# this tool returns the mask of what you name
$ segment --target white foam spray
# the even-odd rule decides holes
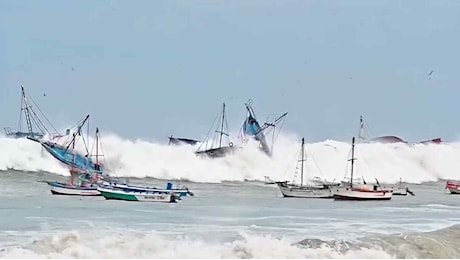
[[[150,177],[162,179],[184,179],[196,182],[218,183],[224,181],[264,180],[264,175],[276,180],[293,180],[296,175],[298,181],[300,177],[295,171],[300,149],[300,136],[284,133],[279,136],[275,144],[273,156],[269,157],[259,150],[256,142],[249,142],[244,148],[233,154],[223,158],[213,159],[205,159],[195,155],[196,146],[172,146],[140,140],[127,140],[112,134],[102,136],[104,158],[109,175],[123,177]],[[357,165],[355,176],[371,181],[377,178],[383,183],[395,183],[401,179],[411,183],[418,183],[458,177],[458,171],[454,170],[460,168],[460,143],[447,143],[443,144],[418,144],[414,145],[400,144],[358,144],[356,151]],[[27,171],[45,171],[68,176],[66,168],[48,154],[38,143],[25,139],[13,139],[0,137],[0,170],[12,169]],[[350,143],[327,140],[322,142],[306,144],[307,154],[306,176],[317,176],[331,180],[341,180],[349,173]],[[77,148],[83,150],[81,146]]]

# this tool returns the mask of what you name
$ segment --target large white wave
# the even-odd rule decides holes
[[[327,245],[314,248],[308,248],[293,244],[287,240],[268,236],[250,235],[242,234],[243,238],[224,243],[205,241],[185,237],[167,238],[154,233],[149,233],[140,235],[124,234],[113,234],[109,236],[96,238],[83,235],[76,231],[50,236],[40,239],[25,247],[10,247],[0,251],[0,258],[132,258],[200,258],[204,259],[213,258],[228,258],[237,259],[260,258],[375,258],[392,258],[391,254],[385,252],[380,248],[359,248],[343,252]]]
[[[275,180],[295,180],[299,181],[300,177],[295,168],[300,150],[300,136],[285,133],[278,137],[274,147],[273,157],[269,157],[259,150],[256,142],[250,142],[241,150],[225,158],[209,159],[202,158],[195,155],[196,146],[171,146],[163,144],[140,140],[127,140],[110,133],[102,137],[104,159],[109,174],[121,177],[150,177],[162,179],[184,179],[197,182],[211,182],[255,180],[263,181],[265,175]],[[371,181],[378,177],[380,182],[393,183],[402,180],[412,183],[418,183],[450,178],[458,178],[458,170],[460,166],[460,143],[446,143],[442,144],[361,144],[357,145],[355,157],[357,158],[355,176]],[[68,176],[68,171],[45,151],[41,147],[38,143],[25,139],[15,139],[0,137],[0,170],[12,169],[27,171],[45,171]],[[331,180],[341,180],[349,174],[350,143],[330,140],[306,144],[307,158],[305,172],[306,176],[317,176]]]
[[[286,238],[263,235],[240,233],[238,237],[227,242],[213,239],[205,239],[181,235],[169,236],[152,231],[139,233],[135,232],[112,233],[98,232],[60,231],[44,236],[35,237],[32,243],[25,245],[11,245],[0,250],[0,258],[162,258],[229,258],[238,259],[261,258],[293,258],[297,259],[324,258],[360,258],[365,259],[376,258],[380,259],[385,258],[458,258],[460,251],[458,247],[459,224],[446,228],[430,232],[403,234],[379,235],[366,237],[356,240],[333,240],[305,239],[301,241],[290,241]]]

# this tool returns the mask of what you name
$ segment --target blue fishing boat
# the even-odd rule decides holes
[[[31,140],[40,143],[47,152],[62,164],[69,168],[70,175],[70,179],[68,183],[63,183],[51,181],[45,181],[51,188],[51,193],[57,195],[69,195],[92,196],[100,195],[100,191],[97,191],[98,183],[102,181],[103,178],[104,168],[100,162],[99,164],[99,130],[96,128],[96,162],[93,161],[88,150],[87,143],[81,130],[88,120],[89,115],[76,125],[75,130],[63,144],[60,144],[56,142],[46,141],[31,137],[26,137]],[[83,140],[87,154],[84,155],[75,149],[75,145],[80,139]]]
[[[89,152],[86,146],[86,142],[83,134],[82,133],[82,128],[88,120],[89,116],[88,114],[79,124],[78,122],[76,129],[70,137],[70,139],[61,144],[51,141],[46,141],[36,138],[30,137],[26,137],[29,139],[36,142],[40,143],[45,150],[52,156],[60,162],[71,169],[71,171],[79,172],[83,173],[90,172],[98,174],[102,174],[104,169],[100,164],[96,163],[88,156]],[[86,155],[81,154],[75,150],[75,144],[79,141],[80,137],[83,140],[87,153]]]
[[[247,137],[251,137],[260,143],[260,147],[263,152],[270,156],[272,154],[273,146],[273,141],[272,143],[272,147],[269,146],[266,140],[266,136],[264,131],[270,128],[270,127],[275,128],[275,126],[283,120],[288,113],[284,113],[273,121],[264,123],[261,127],[257,119],[253,108],[252,107],[252,100],[250,100],[245,104],[248,114],[243,124],[241,134],[243,140],[248,138]],[[273,138],[276,132],[273,129]]]

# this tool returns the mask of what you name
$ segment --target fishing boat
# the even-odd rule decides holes
[[[359,133],[358,137],[361,142],[366,143],[393,143],[416,144],[439,144],[443,142],[441,138],[437,138],[421,141],[414,143],[410,143],[401,138],[397,136],[392,135],[376,137],[372,138],[368,138],[368,134],[369,132],[367,127],[364,123],[363,118],[364,117],[360,116],[360,126]]]
[[[304,138],[302,138],[301,147],[301,159],[298,161],[301,163],[300,172],[300,184],[289,184],[288,181],[276,182],[281,192],[284,197],[312,198],[333,198],[333,193],[331,188],[334,186],[339,186],[336,184],[315,181],[308,184],[304,184],[304,163],[306,160],[304,155],[305,153],[305,147]]]
[[[180,197],[185,196],[194,196],[194,193],[190,191],[188,187],[185,186],[179,189],[174,189],[172,183],[167,183],[167,185],[166,189],[162,189],[154,187],[149,187],[133,185],[129,185],[124,183],[110,182],[104,181],[99,186],[99,187],[117,190],[120,190],[128,192],[139,192],[144,191],[169,193],[170,192],[175,194]]]
[[[415,196],[415,194],[408,188],[406,184],[402,182],[402,179],[400,179],[400,181],[396,187],[392,186],[386,186],[382,188],[385,190],[390,190],[393,192],[393,196],[405,196],[408,194]]]
[[[447,179],[445,188],[449,190],[450,194],[460,194],[460,181],[452,180],[448,180]]]
[[[266,122],[261,126],[257,120],[256,115],[252,106],[252,100],[250,99],[245,105],[247,112],[247,116],[243,123],[240,134],[240,138],[246,143],[250,137],[259,142],[260,148],[263,152],[269,156],[272,155],[275,136],[276,131],[275,130],[276,125],[283,121],[287,114],[286,112],[274,120],[270,122]],[[271,146],[267,143],[266,136],[267,132],[271,130],[273,134]]]
[[[42,112],[42,111],[29,95],[27,95],[25,91],[23,86],[21,84],[21,110],[19,118],[18,130],[14,133],[9,126],[4,128],[6,137],[15,138],[24,138],[29,137],[39,139],[43,139],[46,133],[51,136],[61,136],[56,129]],[[23,117],[26,123],[27,131],[23,131]],[[44,123],[42,119],[38,115],[39,112],[45,120],[47,124]],[[32,104],[38,109],[38,112],[35,111]],[[55,133],[51,133],[52,130]]]
[[[217,129],[215,131],[218,135],[211,139],[210,131],[216,126],[213,124],[208,132],[207,136],[204,142],[200,145],[195,153],[199,156],[204,156],[210,158],[218,158],[223,157],[232,153],[236,151],[237,147],[232,144],[234,143],[230,141],[230,137],[228,133],[223,131],[225,127],[228,131],[228,125],[226,121],[225,114],[225,102],[223,105],[222,112],[217,116],[221,118]],[[228,145],[224,146],[222,145],[223,137],[226,136],[228,140]],[[216,148],[215,143],[219,144]]]
[[[31,137],[27,137],[27,139],[40,143],[45,150],[52,156],[60,162],[65,166],[69,167],[72,171],[81,173],[92,172],[103,173],[103,167],[99,164],[95,163],[88,155],[89,155],[88,147],[86,145],[86,141],[83,133],[82,132],[82,128],[88,120],[89,116],[88,114],[81,122],[77,123],[74,131],[70,137],[61,144],[57,142],[51,141],[46,141]],[[85,146],[86,152],[86,156],[75,150],[75,144],[81,139]]]
[[[67,195],[88,196],[99,196],[101,195],[99,191],[97,191],[97,184],[88,183],[87,185],[77,185],[68,183],[64,183],[53,181],[44,181],[50,186],[50,190],[53,195]]]
[[[353,183],[354,166],[354,162],[357,158],[354,158],[355,143],[355,139],[353,136],[352,143],[352,153],[350,161],[351,161],[351,177],[349,182],[344,182],[341,186],[334,189],[333,194],[334,200],[390,200],[392,197],[392,191],[383,189],[380,185],[377,179],[377,184],[369,185],[370,184]]]
[[[110,200],[121,200],[130,201],[153,202],[158,202],[169,203],[176,202],[177,196],[170,191],[166,192],[159,191],[141,190],[143,191],[130,190],[116,189],[108,187],[102,186],[104,187],[98,187],[97,189],[105,199]]]
[[[89,114],[81,123],[78,123],[76,129],[71,136],[71,139],[61,144],[55,143],[57,142],[45,141],[30,137],[26,137],[32,141],[39,142],[46,151],[65,166],[69,168],[70,178],[68,183],[64,183],[53,181],[45,181],[50,187],[51,193],[55,195],[69,195],[92,196],[96,196],[101,194],[97,190],[97,184],[103,180],[104,176],[104,168],[99,161],[99,134],[99,128],[96,129],[96,156],[96,161],[94,162],[91,157],[83,134],[82,133],[82,128],[89,118]],[[75,146],[81,136],[87,152],[87,155],[83,155],[76,150]]]

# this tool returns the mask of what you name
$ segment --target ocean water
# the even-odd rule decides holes
[[[312,199],[283,198],[275,185],[267,185],[262,182],[265,175],[275,179],[293,179],[296,159],[299,147],[297,136],[284,136],[271,159],[250,147],[235,155],[215,160],[200,159],[194,156],[192,147],[174,147],[146,141],[130,141],[113,136],[104,140],[107,163],[114,175],[129,179],[130,183],[164,187],[169,179],[177,186],[187,186],[196,195],[172,204],[132,202],[106,200],[102,197],[80,197],[51,195],[48,185],[38,181],[47,180],[67,181],[66,170],[30,141],[0,138],[0,213],[0,257],[5,258],[409,258],[460,258],[460,197],[446,193],[443,178],[454,178],[458,175],[456,158],[460,150],[460,146],[456,144],[406,146],[402,145],[363,145],[358,148],[359,175],[370,181],[376,176],[380,182],[395,183],[401,178],[410,182],[409,186],[416,196],[394,196],[390,201],[372,202],[354,202]],[[309,165],[309,172],[331,179],[342,179],[347,172],[347,160],[350,144],[335,141],[307,144],[309,161],[315,161],[317,166]]]

